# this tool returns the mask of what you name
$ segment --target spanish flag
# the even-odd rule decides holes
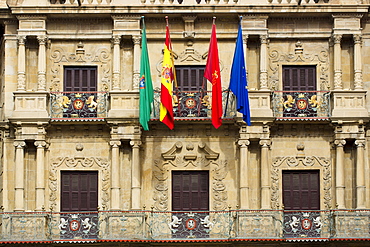
[[[215,128],[219,128],[222,124],[222,119],[221,119],[223,111],[222,110],[222,102],[221,79],[220,68],[219,64],[218,47],[216,33],[215,17],[214,17],[210,42],[207,61],[205,70],[204,77],[211,82],[212,86],[212,123]]]
[[[173,115],[172,91],[174,79],[174,63],[172,53],[172,46],[170,38],[170,35],[167,16],[166,18],[167,23],[166,26],[166,37],[164,49],[163,63],[162,67],[161,78],[161,92],[160,115],[160,121],[167,125],[171,131],[174,127],[174,113]]]

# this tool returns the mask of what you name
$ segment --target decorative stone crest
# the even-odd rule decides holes
[[[223,210],[227,208],[227,201],[228,197],[224,180],[227,174],[227,170],[228,160],[219,160],[219,153],[213,151],[204,143],[199,143],[197,146],[192,143],[187,143],[184,148],[183,142],[176,142],[170,149],[162,154],[162,160],[154,160],[153,176],[154,178],[154,192],[153,197],[155,210],[164,211],[168,210],[168,193],[169,183],[168,179],[170,175],[170,171],[180,169],[189,169],[208,170],[210,171],[211,195],[212,204],[214,210]]]

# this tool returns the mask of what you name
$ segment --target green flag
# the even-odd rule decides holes
[[[140,93],[139,120],[144,130],[149,130],[148,123],[149,122],[152,110],[153,98],[153,91],[152,80],[150,70],[149,58],[148,53],[146,35],[146,30],[144,21],[144,17],[142,17],[143,28],[142,31],[142,48],[140,68],[140,83],[139,87]]]

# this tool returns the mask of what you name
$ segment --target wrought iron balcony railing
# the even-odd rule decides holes
[[[297,240],[301,241],[316,240],[326,241],[345,240],[370,240],[370,210],[331,210],[301,211],[267,210],[230,210],[228,211],[180,212],[146,211],[108,211],[86,212],[4,212],[0,213],[0,243],[31,242],[47,242],[51,243],[75,241],[89,242],[120,241],[137,241],[150,242],[171,241],[241,241],[245,240],[278,241],[286,241]]]
[[[108,106],[107,101],[107,92],[50,92],[50,109],[51,119],[55,121],[70,121],[72,120],[77,121],[81,120],[86,121],[97,121],[102,120],[106,117],[107,113]]]
[[[200,91],[173,91],[173,107],[174,115],[175,119],[180,120],[206,120],[211,118],[212,114],[212,92],[199,90]],[[232,118],[236,115],[235,104],[235,98],[231,92],[224,90],[222,93],[223,118]],[[154,110],[152,114],[152,119],[159,119],[160,93],[161,92],[156,90],[154,93]]]
[[[330,116],[330,91],[274,91],[272,95],[272,101],[274,116],[278,119],[303,120],[303,119],[322,120],[328,119]]]

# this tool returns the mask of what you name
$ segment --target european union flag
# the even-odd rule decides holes
[[[241,23],[239,23],[238,35],[237,38],[232,67],[231,71],[229,88],[233,93],[236,97],[237,103],[237,111],[243,114],[243,119],[249,127],[251,124],[250,115],[249,100],[247,86],[247,79],[246,74],[244,53],[243,44],[242,32]]]

